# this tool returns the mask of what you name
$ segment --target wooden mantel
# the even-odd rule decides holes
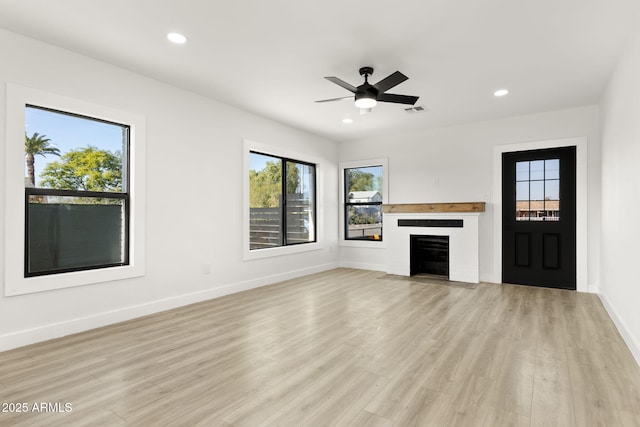
[[[404,204],[382,204],[382,213],[450,213],[454,212],[471,213],[476,213],[485,212],[485,202],[458,202],[454,203],[426,203]]]

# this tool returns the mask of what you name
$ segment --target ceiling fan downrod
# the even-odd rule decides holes
[[[365,78],[365,83],[368,83],[368,76],[372,75],[374,71],[375,70],[371,67],[366,66],[359,69],[359,74]]]

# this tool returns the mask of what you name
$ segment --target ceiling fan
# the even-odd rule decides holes
[[[359,69],[360,76],[364,76],[365,82],[361,85],[356,87],[336,77],[324,77],[328,80],[346,89],[355,95],[355,106],[361,109],[371,109],[379,102],[387,102],[414,105],[420,97],[385,93],[386,91],[394,87],[407,80],[409,78],[398,71],[395,72],[373,85],[368,82],[368,78],[374,71],[372,67],[363,67]],[[315,102],[330,102],[352,98],[352,96],[320,100]]]

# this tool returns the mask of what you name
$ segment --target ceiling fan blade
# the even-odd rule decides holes
[[[415,105],[419,97],[415,96],[411,96],[394,94],[380,93],[377,98],[377,101],[386,102]]]
[[[407,80],[409,78],[398,71],[397,71],[373,85],[380,93],[384,92]]]
[[[331,102],[335,101],[346,100],[350,99],[351,101],[354,97],[352,96],[345,96],[347,97],[343,97],[328,99],[314,101],[317,103]]]
[[[336,77],[326,77],[324,78],[348,90],[353,93],[357,92],[357,88],[350,84]]]

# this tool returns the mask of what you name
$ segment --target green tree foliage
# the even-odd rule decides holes
[[[360,191],[377,191],[381,193],[382,189],[382,177],[380,176],[376,177],[373,173],[365,172],[360,169],[354,168],[347,171],[348,176],[347,176],[349,187],[347,192]]]
[[[249,174],[250,184],[250,208],[266,208],[279,207],[282,193],[282,161],[269,161],[263,169],[258,171],[250,170]],[[286,187],[289,194],[295,193],[298,189],[300,179],[298,170],[293,163],[289,163],[287,169],[287,178]]]
[[[375,217],[377,212],[377,208],[365,207],[360,206],[358,207],[350,206],[348,212],[349,225],[370,224],[375,224],[379,222]]]
[[[122,190],[122,160],[120,152],[112,153],[93,146],[89,146],[66,152],[59,161],[50,162],[40,175],[44,187],[59,189],[90,191],[118,192]]]
[[[359,191],[369,191],[374,189],[374,175],[371,173],[364,172],[359,169],[348,169],[348,181],[349,185],[348,192]]]
[[[287,177],[286,188],[287,194],[294,194],[300,191],[299,187],[300,181],[299,171],[294,162],[287,162]]]
[[[30,138],[25,131],[25,160],[27,168],[27,173],[30,183],[35,187],[35,174],[34,167],[36,154],[45,157],[51,155],[60,156],[59,149],[51,145],[50,139],[45,137],[47,135],[40,135],[36,131]]]
[[[278,207],[282,190],[281,185],[281,176],[280,165],[273,162],[268,162],[266,167],[261,171],[250,170],[250,208],[274,207]]]

